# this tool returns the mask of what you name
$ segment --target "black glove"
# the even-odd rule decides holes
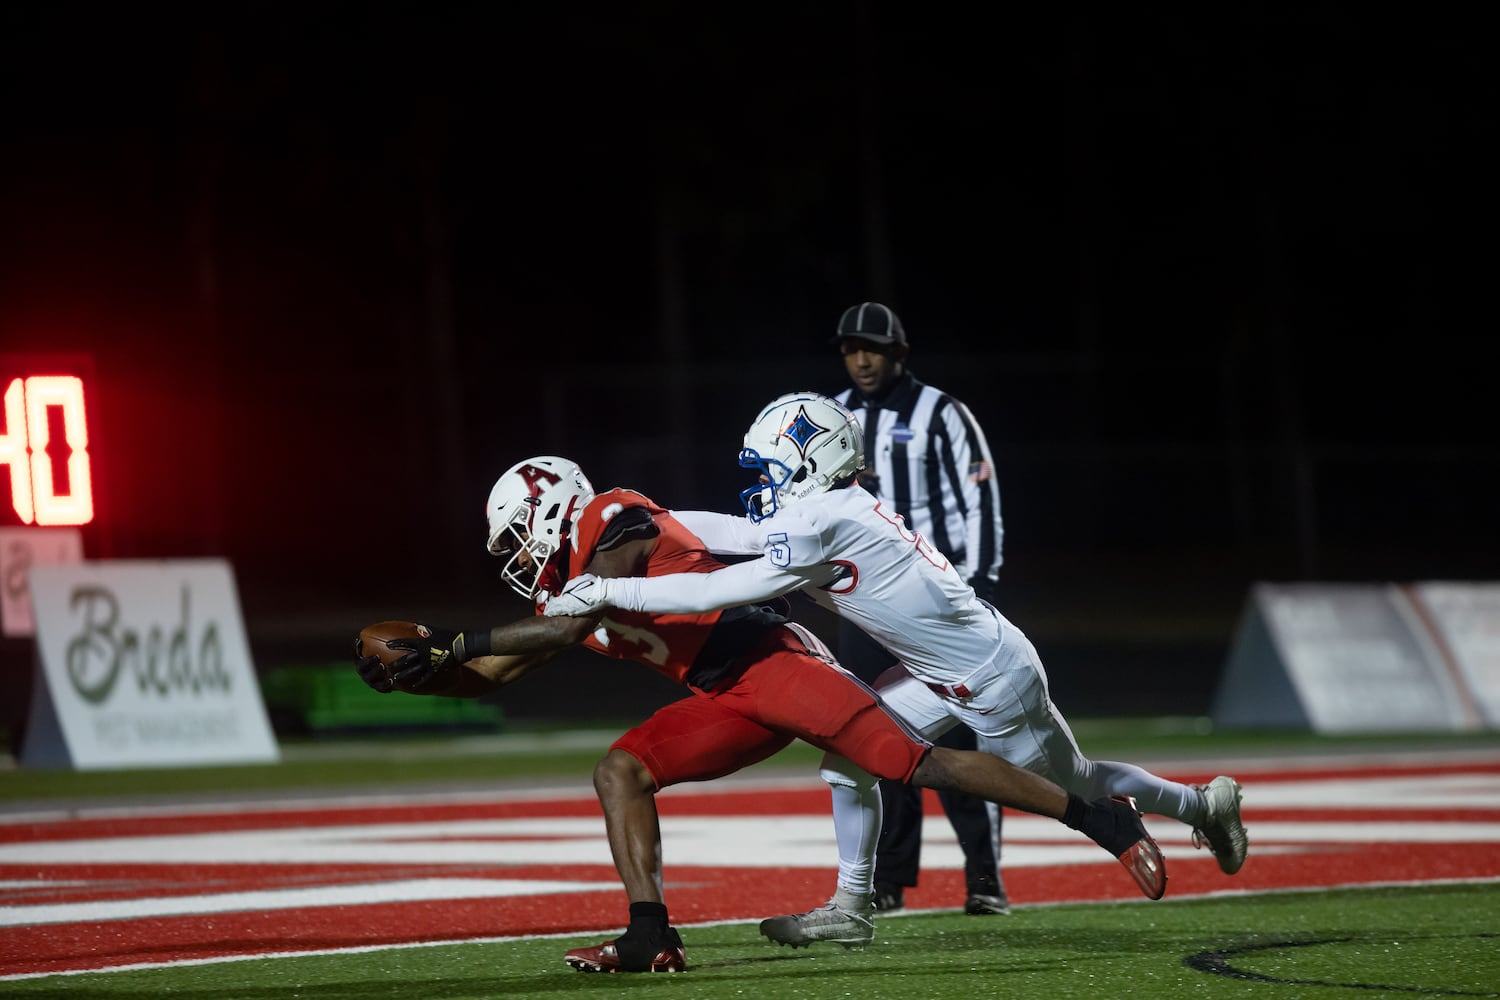
[[[460,636],[456,631],[429,627],[430,636],[426,639],[396,639],[388,643],[389,648],[412,650],[389,665],[390,683],[394,689],[413,694],[422,694],[446,688],[453,678],[464,658],[455,654],[454,647]]]
[[[391,673],[376,655],[363,656],[362,641],[357,635],[354,641],[354,662],[357,673],[367,686],[382,694],[390,693],[393,689]]]
[[[967,582],[973,589],[977,598],[993,604],[995,595],[996,587],[995,581],[986,575],[976,575]]]
[[[464,658],[454,654],[454,644],[460,640],[460,633],[442,629],[429,629],[431,634],[427,640],[401,639],[391,641],[388,648],[411,650],[388,665],[375,655],[364,656],[360,639],[356,637],[354,647],[354,660],[356,671],[367,686],[380,693],[389,693],[396,690],[414,694],[424,694],[447,687]]]

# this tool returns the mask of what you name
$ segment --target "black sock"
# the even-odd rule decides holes
[[[1083,833],[1118,859],[1137,842],[1143,832],[1133,810],[1127,805],[1105,798],[1086,803],[1071,792],[1063,820],[1066,825]]]
[[[667,908],[662,903],[641,902],[630,904],[630,922],[625,932],[615,939],[616,951],[623,971],[647,971],[656,955],[664,948],[681,942],[669,926]]]
[[[652,902],[634,902],[629,905],[630,919],[629,930],[639,933],[654,934],[665,931],[669,923],[667,907],[663,904]]]
[[[1070,792],[1062,821],[1069,827],[1076,830],[1083,830],[1086,816],[1089,808],[1086,802],[1076,794]]]
[[[1097,799],[1093,802],[1087,802],[1070,793],[1062,821],[1117,858],[1132,848],[1145,832],[1134,809],[1127,804],[1110,799]]]

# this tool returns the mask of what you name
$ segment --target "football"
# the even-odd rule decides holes
[[[382,663],[388,666],[410,652],[410,650],[389,647],[388,643],[392,640],[403,639],[425,639],[431,635],[427,627],[416,623],[400,621],[386,621],[369,625],[361,630],[358,637],[358,656],[377,655]]]

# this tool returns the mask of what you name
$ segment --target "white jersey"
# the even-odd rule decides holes
[[[1202,816],[1203,797],[1192,787],[1158,777],[1130,764],[1086,759],[1049,694],[1045,672],[1033,645],[1021,631],[973,593],[946,559],[866,490],[854,486],[805,497],[757,524],[744,517],[676,510],[671,513],[714,553],[761,556],[709,572],[608,579],[608,603],[626,610],[684,614],[709,611],[783,595],[799,589],[866,630],[900,660],[874,683],[886,708],[931,741],[960,721],[975,731],[980,748],[1045,777],[1088,800],[1115,794],[1132,795],[1144,809],[1196,824]],[[824,758],[824,776],[842,774],[835,786],[874,779],[838,769],[853,767],[835,756]]]
[[[1001,641],[1003,619],[991,606],[979,600],[945,557],[864,489],[853,486],[809,496],[757,524],[744,517],[702,512],[673,512],[712,552],[762,555],[759,559],[729,566],[710,573],[610,580],[612,602],[621,608],[669,613],[711,610],[765,599],[802,589],[819,603],[860,626],[898,658],[923,683],[959,684],[994,659]]]

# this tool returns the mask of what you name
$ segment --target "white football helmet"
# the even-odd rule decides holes
[[[773,515],[780,508],[812,494],[822,492],[855,475],[865,464],[862,433],[852,414],[833,399],[814,392],[797,392],[781,396],[762,409],[745,435],[739,465],[758,470],[767,481],[743,490],[740,496],[752,521],[758,522]]]
[[[502,579],[524,598],[534,599],[543,571],[553,554],[566,542],[573,521],[596,493],[576,462],[555,456],[538,456],[521,461],[501,475],[492,488],[486,506],[489,534],[487,547],[490,554],[508,559],[501,572]]]

